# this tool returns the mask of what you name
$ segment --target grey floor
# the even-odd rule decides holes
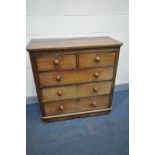
[[[129,120],[128,115],[129,95],[128,90],[124,91],[119,91],[114,93],[113,102],[113,107],[112,112],[108,115],[104,115],[92,117],[83,118],[75,119],[64,121],[48,123],[43,123],[40,119],[39,115],[38,104],[27,105],[27,155],[129,155],[129,141],[128,137],[129,131]]]

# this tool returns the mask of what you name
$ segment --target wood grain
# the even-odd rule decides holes
[[[112,108],[113,107],[109,107],[111,108],[101,109],[86,111],[79,112],[69,113],[57,115],[47,116],[41,116],[41,118],[44,122],[48,122],[50,121],[54,122],[55,121],[59,121],[71,119],[75,118],[90,117],[96,116],[109,114],[111,112]]]
[[[109,37],[95,37],[91,38],[86,38],[64,39],[42,39],[32,40],[26,49],[29,51],[36,87],[37,93],[40,105],[41,113],[41,118],[46,121],[50,120],[54,121],[74,118],[88,116],[92,116],[109,113],[111,111],[112,101],[118,62],[120,47],[122,43],[113,39]]]
[[[54,101],[58,100],[71,99],[83,97],[94,96],[102,95],[106,94],[110,94],[111,89],[112,81],[107,81],[105,82],[101,82],[86,84],[77,85],[63,87],[47,88],[42,89],[42,98],[43,102]],[[99,90],[96,92],[94,92],[93,88],[97,88]],[[60,95],[59,97],[58,93],[60,90],[62,93],[61,97]]]
[[[116,40],[109,37],[80,37],[82,38],[77,38],[59,39],[32,39],[30,43],[28,44],[27,49],[27,50],[31,52],[38,51],[55,50],[72,49],[82,49],[91,48],[108,47],[120,47],[122,44],[122,42]]]
[[[50,102],[44,103],[44,109],[46,116],[58,115],[62,114],[78,112],[85,111],[101,109],[109,108],[109,101],[110,97],[108,96],[96,96],[98,97],[93,97],[85,98],[77,100],[66,100],[62,101]],[[95,101],[96,102],[96,106],[94,106],[91,104]],[[60,107],[63,106],[63,110],[60,110]]]
[[[40,87],[53,86],[57,85],[72,84],[78,83],[91,82],[107,80],[112,80],[113,76],[113,67],[105,67],[101,68],[96,68],[83,70],[73,71],[65,71],[59,72],[57,71],[51,72],[52,71],[48,72],[40,73],[39,76]]]
[[[87,68],[94,67],[105,66],[109,66],[114,65],[115,57],[115,52],[104,53],[104,52],[102,53],[89,53],[79,54],[79,68]],[[96,57],[97,58],[99,59],[97,63]]]
[[[52,55],[48,56],[50,55],[45,56],[47,55],[44,55],[36,57],[35,62],[36,60],[37,70],[39,71],[54,70],[61,70],[65,69],[66,70],[75,69],[76,67],[76,56],[74,55],[62,55],[54,56],[56,55],[50,56]],[[59,64],[57,65],[55,65],[55,60],[58,60],[59,62]]]

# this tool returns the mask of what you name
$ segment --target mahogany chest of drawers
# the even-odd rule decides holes
[[[71,118],[97,115],[102,114],[106,114],[111,111],[113,91],[114,91],[115,80],[119,55],[120,48],[122,43],[109,37],[93,37],[91,38],[83,38],[61,39],[36,39],[32,40],[27,47],[30,57],[34,78],[36,87],[37,95],[38,96],[41,114],[41,118],[44,120],[61,120]]]

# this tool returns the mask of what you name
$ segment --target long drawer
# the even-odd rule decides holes
[[[55,85],[70,84],[77,83],[92,82],[106,80],[112,80],[113,76],[113,67],[108,67],[104,68],[104,67],[102,68],[89,69],[76,71],[71,71],[53,72],[48,72],[40,73],[39,76],[40,87],[52,86]]]
[[[83,97],[95,96],[107,94],[110,94],[111,91],[112,81],[106,81],[104,82],[91,83],[85,84],[77,85],[62,87],[46,88],[42,89],[41,93],[42,95],[42,100],[43,102],[52,101],[68,99]]]
[[[76,100],[71,100],[57,101],[44,103],[44,109],[46,116],[58,115],[70,113],[86,111],[90,111],[100,109],[104,109],[109,108],[110,105],[109,104],[110,96],[106,95],[108,96],[101,96],[85,98],[80,99]]]

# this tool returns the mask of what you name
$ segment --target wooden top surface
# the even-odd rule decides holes
[[[28,45],[27,48],[28,51],[34,51],[42,50],[44,51],[49,50],[53,50],[70,49],[75,49],[88,48],[105,47],[114,47],[112,46],[118,47],[122,45],[123,43],[114,39],[113,39],[109,37],[85,37],[81,38],[76,38],[58,39],[32,39]]]

